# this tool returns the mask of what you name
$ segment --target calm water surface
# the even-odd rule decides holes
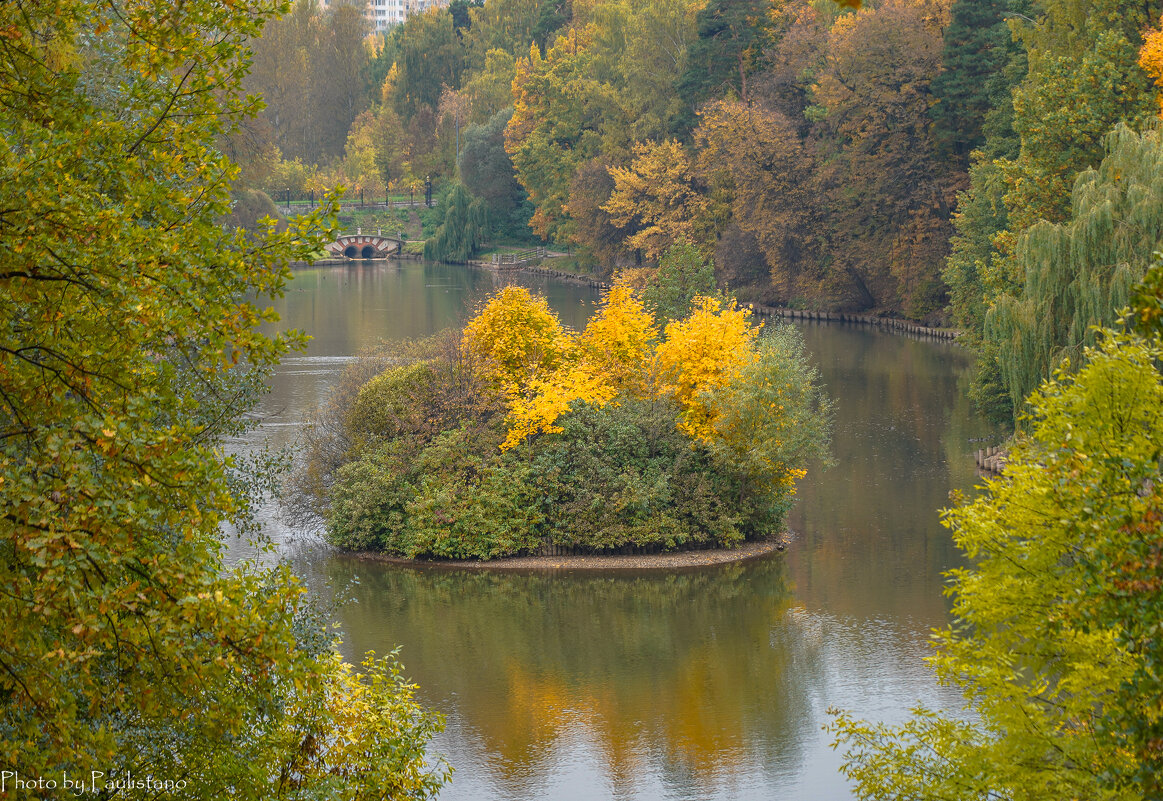
[[[924,664],[927,633],[948,619],[941,574],[958,560],[937,513],[953,488],[968,489],[976,482],[971,453],[990,432],[963,401],[970,358],[959,348],[847,327],[807,324],[802,331],[838,409],[834,443],[837,466],[804,479],[790,523],[796,538],[788,552],[758,561],[675,573],[481,573],[449,569],[408,569],[358,561],[286,528],[269,508],[268,532],[316,594],[331,600],[348,600],[338,608],[348,658],[397,648],[423,702],[447,715],[448,728],[435,744],[457,770],[441,799],[842,799],[851,797],[823,727],[830,705],[853,709],[872,719],[897,720],[918,702],[953,707],[958,697],[937,686]],[[284,324],[313,335],[308,352],[287,360],[272,383],[261,426],[245,445],[293,443],[304,414],[323,398],[348,358],[379,339],[421,336],[464,320],[475,304],[501,284],[493,275],[461,268],[408,262],[300,271],[278,308]],[[547,294],[565,323],[579,327],[594,308],[597,295],[583,287],[521,280]],[[252,555],[246,544],[234,542],[232,559]]]

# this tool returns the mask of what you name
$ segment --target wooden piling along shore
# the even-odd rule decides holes
[[[1000,475],[1003,470],[1008,458],[1008,450],[1003,446],[996,446],[976,451],[975,456],[975,460],[979,470],[990,475]]]
[[[537,265],[521,266],[520,269],[524,272],[546,276],[572,283],[583,285],[598,289],[609,289],[612,283],[587,276]]]
[[[775,317],[792,320],[839,322],[871,326],[901,334],[947,341],[954,341],[961,334],[958,330],[932,327],[908,320],[852,313],[803,310],[766,306],[755,304],[747,304],[755,315],[761,319]],[[526,265],[518,264],[509,266],[524,272],[551,277],[600,289],[606,289],[611,286],[610,282],[538,265]],[[488,262],[474,262],[477,266],[488,267],[496,266]]]
[[[827,322],[839,322],[871,326],[911,336],[949,341],[955,341],[960,332],[953,329],[931,327],[910,320],[844,312],[817,311],[793,309],[749,304],[754,314],[760,318],[777,317],[785,319]]]

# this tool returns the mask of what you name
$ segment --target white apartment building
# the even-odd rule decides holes
[[[409,14],[421,12],[430,8],[447,7],[449,0],[367,0],[367,16],[375,31],[381,31],[403,22]],[[320,7],[324,9],[343,0],[320,0]]]

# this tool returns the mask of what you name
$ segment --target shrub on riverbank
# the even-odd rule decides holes
[[[506,287],[487,302],[459,336],[448,331],[426,342],[398,349],[371,371],[357,362],[361,387],[346,386],[312,429],[305,483],[326,523],[328,541],[345,549],[381,551],[401,556],[487,559],[536,551],[544,542],[598,553],[630,545],[671,549],[701,545],[729,546],[779,533],[806,461],[826,458],[831,407],[805,357],[799,333],[787,327],[762,337],[744,310],[714,298],[696,298],[689,314],[659,330],[648,312],[627,287],[610,289],[598,312],[580,334],[565,330],[543,300],[518,287]]]

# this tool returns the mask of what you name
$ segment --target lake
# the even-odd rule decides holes
[[[799,326],[830,395],[838,400],[834,444],[836,466],[803,479],[789,523],[794,537],[788,550],[756,561],[676,572],[490,572],[391,566],[352,558],[284,525],[274,504],[264,510],[268,535],[316,595],[333,603],[344,633],[343,654],[355,662],[368,650],[398,652],[424,704],[442,711],[449,724],[434,746],[457,770],[441,799],[842,799],[851,797],[824,727],[832,705],[878,720],[900,720],[914,704],[956,707],[959,694],[938,686],[924,662],[929,631],[948,622],[942,573],[960,562],[937,513],[954,489],[969,490],[978,481],[972,455],[992,433],[971,411],[965,398],[972,357],[957,345],[913,339],[841,324],[806,323]],[[261,425],[237,448],[290,444],[352,355],[384,338],[419,337],[463,322],[489,293],[513,280],[545,293],[565,324],[579,328],[596,306],[597,294],[582,286],[419,262],[380,263],[300,270],[277,308],[282,323],[313,335],[308,351],[285,360],[260,411]],[[233,561],[255,555],[250,545],[232,540],[227,549]]]

